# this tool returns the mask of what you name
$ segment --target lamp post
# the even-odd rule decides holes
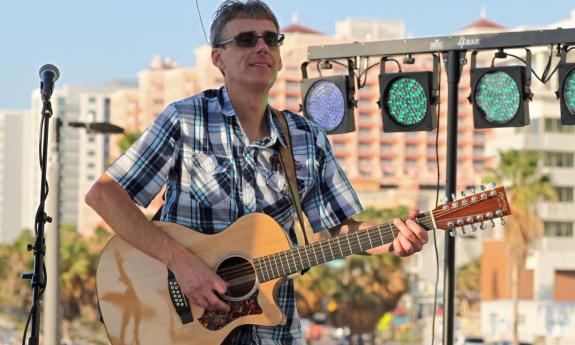
[[[46,270],[48,284],[47,284],[44,301],[45,305],[44,309],[46,322],[44,335],[46,345],[60,345],[61,334],[60,323],[60,283],[59,279],[60,275],[60,178],[60,130],[65,126],[76,128],[84,128],[91,133],[114,134],[119,134],[124,132],[123,128],[106,122],[64,122],[60,119],[57,119],[55,142],[53,142],[50,169],[50,186],[55,186],[50,194],[51,200],[48,204],[50,207],[49,214],[53,215],[52,222],[47,225],[48,230],[46,234]]]

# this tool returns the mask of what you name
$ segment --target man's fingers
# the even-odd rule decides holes
[[[428,235],[427,231],[418,224],[413,220],[409,218],[406,222],[407,227],[411,230],[411,232],[415,234],[417,237],[422,243],[422,244],[426,244],[428,241]]]

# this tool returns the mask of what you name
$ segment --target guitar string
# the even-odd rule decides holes
[[[371,227],[349,235],[320,242],[309,247],[313,252],[315,259],[315,263],[319,264],[321,260],[317,260],[318,248],[324,261],[331,261],[337,257],[333,255],[333,246],[335,241],[341,242],[342,239],[346,239],[351,251],[343,257],[358,251],[362,251],[362,243],[367,244],[366,240],[371,240],[370,232],[377,230],[381,232],[382,227],[389,226],[393,233],[388,231],[383,234],[385,243],[376,242],[379,246],[390,242],[395,238],[394,234],[401,232],[392,222],[387,224]],[[256,259],[254,266],[264,275],[262,264],[265,265],[266,271],[268,276],[276,277],[272,264],[276,264],[278,276],[286,275],[286,266],[287,266],[287,274],[299,271],[298,264],[303,265],[304,261],[296,259],[300,256],[299,249],[302,247],[295,247],[295,248]],[[249,262],[243,264],[235,265],[220,271],[222,278],[233,280],[241,276],[245,273],[249,273],[248,277],[252,275],[252,266]],[[418,221],[424,222],[432,218],[425,213],[416,216]],[[332,259],[327,260],[323,250],[326,246],[332,254]],[[266,257],[272,267],[272,275],[270,275],[265,262]],[[437,212],[441,217],[440,213],[446,214],[454,209]],[[290,258],[294,265],[295,270],[291,270]],[[287,260],[287,265],[279,265],[277,264]],[[310,261],[308,254],[308,263],[312,266]],[[432,224],[423,224],[428,226]]]
[[[308,254],[308,263],[311,267],[321,262],[325,262],[352,254],[363,250],[362,244],[368,245],[368,241],[373,242],[371,236],[378,236],[375,234],[369,234],[375,230],[382,231],[381,226],[369,228],[345,237],[331,239],[327,241],[323,241],[308,247],[314,253],[315,260],[313,265]],[[299,266],[305,267],[304,262],[297,258],[301,256],[299,250],[303,247],[296,247],[286,251],[277,253],[256,259],[254,265],[259,276],[265,276],[267,271],[267,276],[275,278],[299,271]],[[222,278],[231,281],[243,276],[247,273],[246,279],[240,281],[245,282],[252,281],[253,271],[251,263],[245,263],[229,267],[221,271],[223,274]],[[392,224],[389,224],[393,232],[388,231],[383,234],[379,234],[384,241],[376,240],[377,245],[373,246],[369,246],[370,248],[389,243],[395,238],[394,234],[399,233],[399,229]],[[340,255],[334,255],[333,249],[336,242],[340,245],[343,240],[347,240],[350,252],[343,253],[340,249]],[[267,258],[272,269],[272,274],[270,274],[265,260]],[[324,249],[329,249],[331,256],[326,256]],[[317,260],[318,254],[324,260]],[[287,265],[283,264],[277,265],[283,262],[287,262]],[[273,264],[278,268],[273,270]],[[293,262],[293,271],[291,262]],[[265,273],[263,268],[266,268]]]
[[[383,234],[386,238],[384,239],[385,243],[380,244],[377,240],[378,245],[389,243],[393,240],[395,234],[401,231],[391,222],[389,223],[367,228],[352,234],[320,242],[309,247],[313,252],[316,264],[321,262],[317,259],[318,249],[320,249],[324,262],[332,260],[336,258],[333,254],[333,242],[337,240],[339,246],[342,239],[346,239],[350,248],[351,252],[343,257],[358,251],[362,251],[362,244],[367,240],[371,242],[370,233],[376,230],[381,232],[382,227],[389,226],[392,230],[390,239],[390,232],[388,231]],[[262,265],[265,265],[267,275],[275,277],[275,273],[270,275],[265,262],[266,257],[272,267],[272,273],[274,273],[273,264],[277,267],[276,272],[281,276],[286,275],[286,265],[282,265],[278,266],[278,262],[287,261],[287,274],[299,271],[297,263],[304,265],[303,260],[297,260],[301,253],[299,251],[300,247],[296,247],[289,250],[262,257],[255,260],[254,265],[264,276]],[[220,271],[222,278],[233,280],[247,272],[251,276],[253,271],[251,263],[245,263],[226,268]],[[449,209],[437,210],[434,214],[436,218],[441,217],[445,215],[459,210],[461,208],[447,208]],[[415,215],[415,219],[420,222],[425,222],[431,220],[431,211]],[[488,195],[474,202],[472,201],[469,205],[487,201],[498,194]],[[327,260],[323,250],[326,246],[332,254],[331,260]],[[290,258],[294,265],[295,270],[291,270]],[[308,262],[312,267],[310,258],[307,254]],[[429,226],[433,224],[423,224]],[[282,254],[285,258],[281,258]]]

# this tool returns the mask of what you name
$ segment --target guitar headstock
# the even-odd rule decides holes
[[[501,218],[502,225],[504,222],[503,217],[512,214],[506,197],[505,188],[502,186],[495,188],[495,184],[489,183],[486,190],[482,185],[478,194],[473,189],[470,196],[463,193],[461,198],[453,201],[447,202],[435,208],[432,212],[438,229],[448,230],[453,237],[459,227],[465,234],[465,226],[471,227],[471,231],[477,231],[476,224],[480,224],[478,228],[482,230],[486,228],[485,222],[489,222],[491,226],[495,226],[494,219]]]

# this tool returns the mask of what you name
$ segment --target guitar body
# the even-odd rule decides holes
[[[97,269],[97,292],[101,313],[110,342],[114,345],[134,344],[145,345],[170,344],[220,344],[234,328],[246,324],[270,326],[285,322],[285,316],[276,304],[276,287],[282,278],[262,282],[258,281],[251,259],[290,249],[289,241],[280,226],[269,216],[255,213],[242,217],[220,234],[207,235],[173,223],[155,222],[158,226],[218,272],[226,272],[226,267],[245,267],[248,271],[237,288],[227,292],[223,298],[231,307],[229,314],[209,312],[195,305],[187,305],[181,293],[171,296],[171,284],[166,266],[135,248],[116,236],[111,239],[102,252]],[[178,311],[191,309],[192,320],[183,318]]]

